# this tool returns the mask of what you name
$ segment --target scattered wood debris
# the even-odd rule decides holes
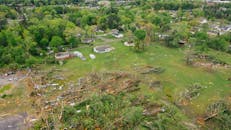
[[[204,88],[204,87],[199,84],[195,83],[197,84],[194,84],[190,87],[180,94],[179,99],[177,104],[182,105],[187,105],[189,101],[190,101],[195,98],[199,96],[200,94],[201,89]]]
[[[222,113],[228,109],[228,107],[226,103],[224,102],[226,101],[218,101],[208,106],[206,112],[206,117],[204,119],[205,121],[209,120],[214,117],[218,115],[220,113]]]
[[[152,73],[156,74],[159,74],[164,72],[166,70],[163,68],[159,67],[145,66],[143,67],[141,67],[135,68],[136,71],[141,74],[154,74]]]
[[[208,55],[202,54],[193,54],[192,56],[191,54],[192,63],[193,61],[192,65],[195,66],[200,66],[213,69],[219,68],[223,67],[221,68],[230,68],[231,66],[227,63],[221,60],[216,58],[216,57]]]
[[[149,87],[154,88],[162,87],[161,86],[161,81],[153,81],[149,83]]]
[[[143,115],[148,116],[154,116],[161,112],[165,112],[165,110],[161,105],[157,104],[150,104],[150,106],[149,104],[143,112]]]
[[[34,80],[30,80],[28,83],[29,86],[33,86],[31,92],[30,91],[30,96],[35,98],[37,101],[34,102],[34,106],[40,106],[40,110],[41,109],[45,111],[51,111],[56,108],[58,108],[61,104],[68,105],[72,105],[77,102],[83,101],[93,93],[104,94],[104,93],[109,94],[117,94],[123,92],[131,92],[139,90],[139,86],[140,80],[134,75],[129,73],[123,72],[104,72],[100,73],[91,73],[88,75],[84,77],[78,79],[75,83],[71,83],[69,82],[65,84],[61,84],[55,80],[44,80],[42,84],[41,81],[41,76],[36,78],[35,76]],[[65,86],[68,88],[58,92],[59,87],[64,88],[65,88]],[[49,96],[52,92],[52,96],[50,98]]]

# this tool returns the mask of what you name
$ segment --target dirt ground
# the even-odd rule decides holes
[[[12,116],[4,117],[0,118],[0,130],[17,130],[28,129],[29,127],[28,123],[26,123],[27,114],[25,113],[20,113],[22,114]]]
[[[29,127],[28,123],[26,123],[26,120],[28,116],[26,113],[19,113],[15,115],[0,115],[0,130],[21,130],[28,129]],[[8,84],[12,84],[12,85],[16,86],[23,80],[27,77],[28,77],[29,71],[18,71],[18,72],[6,75],[7,74],[3,74],[5,73],[0,74],[0,88]]]
[[[3,74],[0,74],[0,88],[5,85],[10,84],[16,84],[20,81],[26,78],[30,72],[30,71],[27,72],[23,71],[19,71],[14,74],[7,75]]]

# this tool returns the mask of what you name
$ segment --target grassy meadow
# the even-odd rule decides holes
[[[230,81],[226,80],[231,76],[231,70],[227,68],[210,69],[202,67],[196,67],[187,65],[185,61],[185,48],[174,49],[168,48],[159,44],[160,43],[154,43],[153,45],[146,47],[144,52],[135,52],[132,48],[124,46],[121,40],[116,40],[116,41],[109,43],[116,49],[109,53],[99,54],[94,53],[92,47],[88,47],[77,49],[75,50],[82,52],[87,59],[85,62],[77,58],[72,59],[67,61],[63,66],[58,67],[63,70],[62,74],[70,80],[75,81],[87,74],[93,72],[100,72],[123,71],[132,73],[137,74],[135,68],[141,66],[146,66],[161,67],[165,69],[165,72],[160,74],[149,74],[145,77],[149,80],[154,81],[160,81],[163,87],[161,92],[150,88],[146,85],[142,85],[141,89],[138,93],[142,95],[153,95],[153,100],[160,99],[166,99],[174,103],[180,97],[180,93],[184,91],[189,87],[196,83],[202,85],[203,87],[200,91],[200,95],[191,101],[184,109],[191,114],[198,115],[203,114],[206,108],[210,103],[227,98],[231,92],[230,87]],[[231,62],[230,55],[226,54],[225,58],[222,58],[221,53],[216,57],[229,63]],[[89,58],[89,54],[95,54],[97,58],[93,60]],[[95,45],[102,44],[106,43],[100,42],[96,42]],[[215,54],[213,50],[209,50],[208,54],[212,53]]]

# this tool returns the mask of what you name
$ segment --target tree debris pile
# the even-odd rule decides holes
[[[165,112],[165,107],[164,109],[161,105],[157,104],[149,104],[145,107],[147,108],[143,111],[143,115],[148,116],[154,116],[161,112]]]
[[[104,129],[112,128],[116,128],[116,125],[120,125],[121,127],[125,127],[125,123],[124,125],[123,123],[126,117],[126,113],[128,113],[127,107],[129,107],[129,100],[125,99],[124,99],[123,95],[114,96],[112,95],[105,95],[101,97],[96,97],[92,98],[89,100],[84,101],[78,104],[73,107],[67,107],[65,108],[63,113],[62,122],[66,124],[69,128],[76,129],[95,129],[99,128],[100,129],[104,127],[106,128]],[[129,124],[127,125],[131,125],[133,124]],[[142,117],[137,117],[140,118]]]
[[[194,54],[193,57],[193,63],[194,61],[193,65],[196,66],[201,66],[215,68],[221,67],[230,68],[231,66],[227,63],[215,57],[210,55],[198,54]]]
[[[162,104],[150,103],[147,98],[131,97],[125,94],[119,93],[121,94],[113,95],[109,94],[105,95],[97,96],[79,103],[72,107],[70,106],[64,108],[63,115],[61,122],[65,124],[65,128],[70,129],[121,129],[140,128],[144,127],[150,129],[159,129],[157,128],[166,129],[168,125],[174,123],[178,127],[184,128],[183,124],[179,124],[180,120],[177,114],[176,108],[168,106]],[[137,99],[138,98],[139,102],[137,105],[132,102]]]
[[[204,88],[204,87],[199,84],[193,84],[193,85],[180,94],[178,102],[178,104],[183,105],[187,105],[188,102],[195,98],[199,96],[200,94],[201,89]]]
[[[135,68],[136,71],[141,74],[159,74],[164,72],[166,70],[164,68],[160,67],[146,66],[142,67]]]
[[[100,90],[100,92],[106,92],[112,94],[114,94],[122,92],[128,92],[135,91],[139,89],[138,84],[139,86],[140,81],[136,76],[128,73],[122,72],[109,72],[105,73],[97,73],[89,74],[89,76],[80,79],[79,82],[79,86],[81,89],[85,89]]]
[[[218,101],[209,105],[207,108],[206,112],[206,116],[204,117],[204,121],[211,127],[209,128],[216,129],[230,129],[231,127],[231,108],[229,103],[228,105],[225,101],[221,100],[222,101]]]
[[[142,122],[142,126],[147,129],[153,130],[158,129],[168,129],[168,125],[173,124],[175,125],[171,127],[171,129],[175,129],[179,128],[184,129],[190,129],[187,125],[186,126],[180,118],[179,119],[179,114],[176,109],[175,107],[171,106],[166,106],[162,107],[157,105],[151,105],[150,108],[146,108],[144,112],[146,115]],[[147,110],[150,109],[149,112]],[[146,114],[145,112],[146,111]]]
[[[35,124],[36,129],[55,129],[53,128],[62,129],[115,129],[117,128],[126,129],[144,127],[152,129],[167,129],[170,124],[177,124],[175,128],[180,128],[184,127],[179,120],[176,109],[170,108],[171,104],[167,105],[162,103],[151,103],[150,100],[151,96],[140,95],[139,92],[135,93],[130,93],[140,89],[139,87],[141,82],[147,85],[142,78],[135,74],[124,72],[104,72],[100,73],[91,73],[84,77],[78,79],[74,82],[70,84],[64,84],[65,88],[61,91],[47,91],[51,87],[36,89],[38,92],[41,91],[41,96],[35,96],[36,100],[34,105],[39,108],[38,112],[43,112],[42,119]],[[153,82],[154,86],[160,86],[160,81]],[[49,96],[52,92],[53,97]],[[55,124],[61,124],[56,127]]]
[[[152,88],[157,88],[162,86],[161,83],[161,81],[152,81],[149,83],[149,87]]]
[[[209,119],[209,117],[214,116],[220,113],[222,113],[227,110],[228,110],[228,107],[224,101],[219,101],[217,102],[216,102],[212,104],[207,107],[207,113],[206,114],[208,118],[206,119]]]
[[[71,83],[69,82],[65,84],[64,81],[50,80],[52,81],[46,80],[45,79],[42,83],[41,80],[43,76],[35,77],[31,78],[31,80],[28,80],[28,86],[31,86],[30,89],[29,95],[33,101],[33,106],[38,109],[38,111],[42,110],[48,112],[63,105],[69,105],[73,106],[76,102],[80,102],[86,100],[87,98],[92,96],[92,94],[111,94],[115,95],[122,92],[131,92],[139,90],[139,84],[141,81],[134,75],[129,73],[123,72],[106,72],[104,73],[91,73],[85,77],[80,79],[75,82]],[[37,86],[41,86],[39,87],[35,87]],[[46,86],[45,87],[41,87],[42,86]]]

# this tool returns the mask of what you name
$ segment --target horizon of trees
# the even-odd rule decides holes
[[[130,37],[137,38],[137,47],[144,49],[144,47],[150,43],[158,40],[158,35],[167,33],[171,37],[167,37],[164,42],[168,47],[179,47],[178,40],[184,40],[190,43],[195,42],[196,49],[203,50],[207,50],[210,48],[221,51],[230,52],[228,48],[231,40],[229,39],[230,34],[209,38],[206,31],[197,32],[195,35],[190,34],[190,29],[197,24],[189,19],[183,19],[183,16],[187,18],[190,14],[186,11],[181,10],[183,5],[187,8],[192,9],[192,15],[198,17],[205,16],[202,10],[193,4],[187,3],[185,5],[180,2],[162,2],[167,4],[163,4],[160,2],[154,2],[154,5],[149,3],[150,1],[143,5],[137,5],[131,8],[117,7],[112,5],[109,7],[103,7],[99,9],[83,9],[71,7],[55,6],[45,6],[37,7],[32,9],[28,8],[23,8],[18,10],[4,5],[0,5],[0,58],[1,60],[0,67],[8,66],[9,65],[15,68],[22,66],[30,66],[36,63],[43,63],[41,62],[53,63],[54,59],[48,55],[52,51],[56,52],[61,51],[67,46],[76,47],[81,44],[81,39],[83,38],[92,37],[97,29],[105,30],[114,29],[118,29],[125,33],[130,32]],[[155,4],[160,4],[162,9],[169,9],[169,5],[173,4],[178,6],[172,6],[176,9],[176,18],[174,18],[167,12],[156,11],[151,13],[150,7],[155,6]],[[197,39],[194,41],[190,39]],[[211,17],[215,17],[212,14]]]

